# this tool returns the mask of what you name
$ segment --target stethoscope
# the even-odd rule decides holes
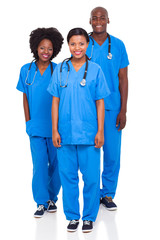
[[[108,53],[107,57],[110,61],[112,59],[111,48],[111,39],[109,34],[107,32],[107,37],[109,41],[108,49]],[[93,53],[94,45],[94,41],[92,37],[91,38],[92,33],[89,33],[89,38],[90,38],[92,42],[92,46],[91,55],[89,59],[90,60],[91,60]]]
[[[27,74],[25,81],[25,84],[29,86],[33,85],[38,69],[38,66],[36,60],[34,59],[30,64]],[[30,83],[27,82],[30,70],[31,70],[32,64],[34,62],[35,62],[36,68],[34,76],[32,82]],[[51,71],[51,76],[53,72],[53,66],[51,62],[50,61]]]
[[[60,87],[64,88],[67,87],[68,83],[67,85],[68,81],[68,78],[70,70],[70,67],[68,62],[70,61],[72,57],[71,58],[67,58],[61,63],[60,70]],[[65,85],[63,85],[61,84],[62,76],[61,77],[62,73],[62,69],[64,62],[66,62],[68,70],[67,72],[67,76]],[[82,81],[80,83],[81,86],[85,86],[86,84],[86,79],[88,68],[88,58],[86,55],[86,63],[84,75]]]

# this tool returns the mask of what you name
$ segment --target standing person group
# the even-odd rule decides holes
[[[127,67],[129,63],[126,51],[123,42],[107,33],[107,25],[109,21],[107,10],[101,7],[97,7],[91,11],[90,21],[93,31],[89,36],[83,28],[75,28],[69,31],[67,39],[71,57],[66,59],[57,65],[51,61],[59,52],[63,43],[63,37],[56,28],[39,28],[33,31],[30,36],[30,47],[35,59],[33,63],[24,65],[21,70],[19,79],[17,89],[23,92],[23,99],[26,124],[26,130],[30,138],[31,149],[33,164],[33,177],[32,184],[33,196],[38,208],[34,215],[36,217],[42,217],[45,211],[53,212],[57,210],[56,203],[59,190],[62,184],[63,206],[66,219],[70,221],[66,229],[72,232],[77,230],[80,217],[78,177],[78,170],[81,171],[84,183],[83,194],[83,214],[82,219],[83,221],[82,232],[91,232],[98,213],[100,201],[108,210],[115,210],[117,207],[113,200],[116,190],[120,165],[121,131],[125,126],[126,122],[127,98],[128,88]],[[100,190],[100,149],[103,146],[104,153],[103,162],[102,185],[104,187]]]

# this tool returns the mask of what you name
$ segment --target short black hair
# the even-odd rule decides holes
[[[108,18],[108,12],[105,8],[101,7],[98,7],[94,8],[91,12],[91,17],[92,15],[95,11],[102,10],[106,13],[106,14]]]
[[[38,51],[37,50],[38,46],[43,39],[47,39],[51,41],[53,46],[53,54],[51,58],[49,59],[51,60],[55,57],[56,57],[59,52],[60,52],[63,42],[64,39],[60,32],[55,28],[51,27],[52,28],[38,28],[32,31],[30,35],[30,40],[29,40],[31,52],[32,52],[35,59],[37,60],[39,59],[38,55]]]
[[[89,38],[87,32],[82,28],[73,28],[75,29],[71,29],[68,34],[67,37],[67,42],[69,43],[70,38],[75,35],[83,35],[86,39],[87,42],[89,42]]]

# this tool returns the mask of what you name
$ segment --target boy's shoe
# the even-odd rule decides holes
[[[82,232],[87,233],[91,232],[93,229],[93,222],[91,221],[85,220],[83,221]]]
[[[104,206],[109,210],[112,211],[117,210],[117,205],[113,202],[112,197],[107,197],[107,196],[103,198],[102,197],[101,202],[103,205]]]
[[[51,212],[50,213],[58,211],[57,210],[57,208],[54,202],[55,201],[50,200],[47,202],[48,204],[47,212]]]
[[[71,232],[75,232],[77,229],[79,224],[79,220],[71,220],[67,227],[67,231]]]
[[[41,218],[43,216],[45,211],[46,211],[46,207],[45,209],[44,205],[39,205],[36,212],[34,213],[34,217],[37,218]]]

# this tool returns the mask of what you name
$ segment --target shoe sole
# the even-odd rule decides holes
[[[67,229],[67,231],[72,233],[77,231],[77,229],[73,230],[71,230]]]
[[[93,229],[89,230],[82,230],[83,233],[89,233],[93,231]]]
[[[53,210],[47,210],[47,212],[52,213],[58,212],[57,211],[57,209]]]
[[[78,229],[78,225],[76,229],[67,229],[68,232],[76,232]]]
[[[117,207],[109,208],[107,208],[105,204],[102,203],[102,204],[107,210],[112,211],[116,211],[117,209]]]
[[[34,218],[42,218],[43,216],[34,215]]]

